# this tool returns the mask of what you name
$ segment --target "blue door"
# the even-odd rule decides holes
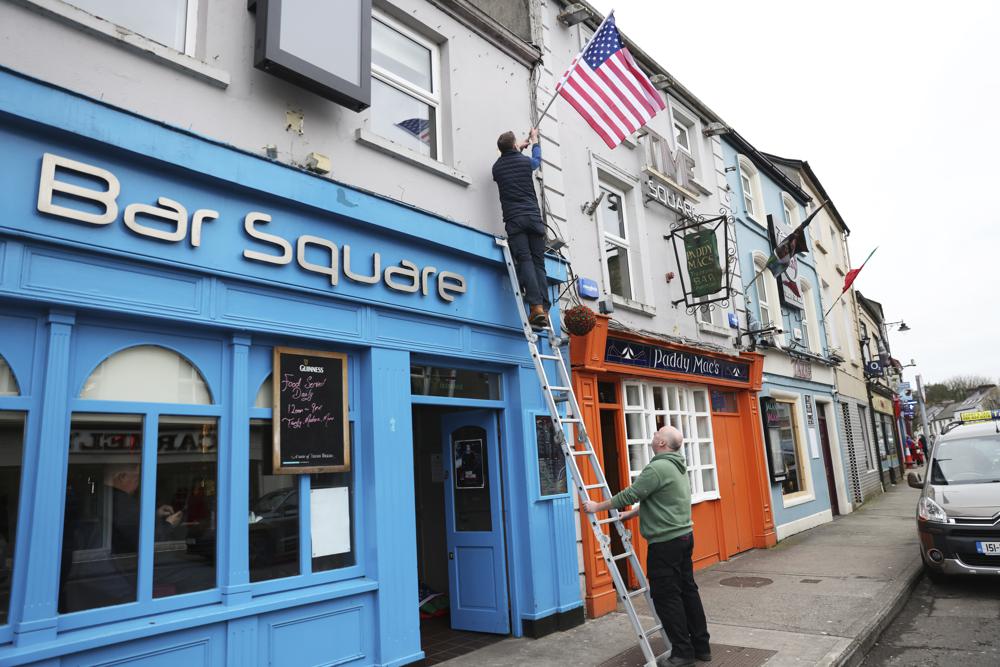
[[[500,473],[496,413],[488,410],[471,410],[442,415],[442,429],[447,481],[445,496],[446,526],[450,588],[451,627],[455,629],[502,634],[509,634],[510,628],[500,486]]]

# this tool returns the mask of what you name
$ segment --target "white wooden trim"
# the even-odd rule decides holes
[[[832,521],[833,517],[830,508],[821,512],[811,515],[775,527],[778,542],[793,535],[826,523]]]

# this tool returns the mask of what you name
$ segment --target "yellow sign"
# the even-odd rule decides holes
[[[960,413],[959,418],[961,422],[974,422],[995,420],[1000,418],[1000,410],[994,410],[992,411],[973,411]]]

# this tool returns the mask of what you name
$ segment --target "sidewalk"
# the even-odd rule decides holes
[[[697,573],[697,579],[710,623],[714,660],[705,667],[811,665],[857,665],[878,635],[901,608],[919,577],[921,567],[914,516],[918,492],[901,483],[851,514],[782,541],[773,549],[751,551]],[[644,664],[626,616],[619,612],[589,621],[576,628],[536,640],[510,638],[443,664],[482,667],[584,665],[608,667],[637,667]],[[644,604],[639,613],[646,615],[645,628],[655,624]]]

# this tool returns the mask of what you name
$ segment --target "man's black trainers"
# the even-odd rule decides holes
[[[704,652],[699,652],[695,654],[696,660],[703,662],[712,662],[712,656],[711,651],[706,651]]]
[[[661,657],[657,662],[657,667],[694,667],[696,663],[694,658],[675,656],[668,657]]]

